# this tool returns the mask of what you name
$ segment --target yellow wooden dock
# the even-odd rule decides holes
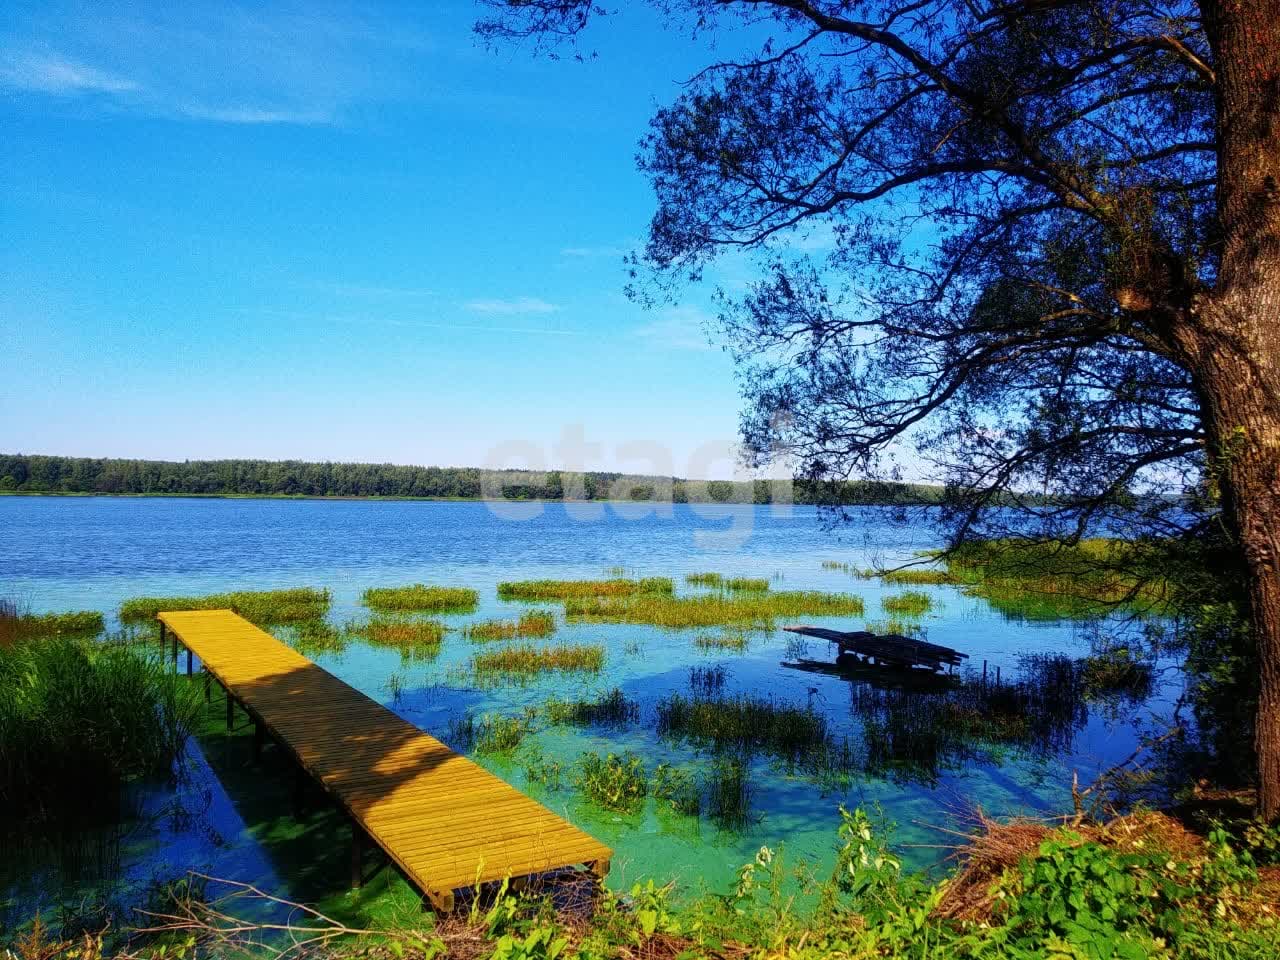
[[[584,866],[603,877],[613,851],[550,810],[352,687],[230,610],[160,612],[161,638],[173,636],[175,662],[179,642],[187,648],[189,672],[192,653],[227,692],[229,719],[234,701],[256,722],[258,735],[273,737],[353,818],[353,870],[358,874],[362,830],[440,910],[452,910],[455,890],[505,878],[520,879],[568,867]]]

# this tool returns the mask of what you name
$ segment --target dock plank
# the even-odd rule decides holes
[[[608,864],[612,850],[520,791],[331,674],[274,637],[229,610],[163,611],[158,620],[271,736],[298,759],[301,765],[350,815],[369,840],[381,847],[418,889],[438,902],[451,902],[452,891],[475,884],[539,874],[582,865]]]

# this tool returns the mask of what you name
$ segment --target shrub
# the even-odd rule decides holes
[[[365,590],[362,596],[362,602],[372,609],[384,612],[413,612],[468,613],[474,611],[478,603],[478,592],[468,588],[430,586],[421,583],[403,587],[371,588]]]

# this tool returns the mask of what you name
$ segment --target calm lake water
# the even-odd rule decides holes
[[[407,502],[0,497],[0,593],[35,611],[98,609],[112,617],[125,597],[311,585],[333,590],[333,624],[367,616],[358,599],[366,587],[426,583],[475,587],[482,599],[475,615],[444,617],[450,626],[519,612],[524,606],[497,600],[495,585],[504,579],[599,578],[621,566],[629,576],[674,576],[697,571],[772,578],[775,588],[851,592],[864,597],[867,617],[819,622],[851,630],[886,618],[879,601],[896,589],[822,567],[824,559],[864,566],[904,559],[937,543],[933,530],[896,525],[887,509],[864,508],[839,530],[828,529],[813,508],[719,506],[555,505]],[[899,762],[839,783],[822,783],[761,756],[750,760],[752,822],[733,831],[649,805],[630,818],[594,809],[573,790],[529,792],[617,850],[609,884],[622,889],[643,878],[677,879],[685,890],[728,890],[736,869],[765,844],[785,847],[789,864],[830,865],[840,805],[883,808],[914,866],[935,864],[975,806],[995,815],[1069,810],[1072,771],[1084,782],[1132,752],[1138,720],[1167,709],[1181,682],[1171,671],[1148,703],[1110,702],[1083,706],[1033,747],[983,746],[931,756],[902,729],[883,726],[885,697],[895,698],[898,719],[928,716],[930,698],[782,667],[801,653],[782,630],[755,636],[746,652],[706,651],[693,644],[695,632],[626,625],[561,624],[556,640],[604,644],[607,664],[597,677],[542,677],[528,684],[477,689],[464,669],[476,647],[458,632],[449,633],[439,658],[426,663],[356,641],[316,659],[329,670],[429,732],[447,739],[450,722],[468,712],[514,715],[553,696],[578,698],[619,687],[641,704],[641,721],[622,730],[543,728],[526,743],[569,764],[584,751],[636,751],[651,767],[662,760],[697,770],[710,761],[705,752],[656,735],[655,703],[672,692],[689,692],[691,668],[724,666],[726,694],[753,693],[814,708],[855,745],[877,740],[903,752]],[[98,851],[41,866],[0,866],[0,888],[11,916],[38,903],[51,907],[108,878],[122,903],[142,896],[148,885],[194,869],[314,900],[342,895],[347,878],[343,851],[318,866],[307,844],[334,851],[333,821],[292,815],[289,774],[284,765],[253,767],[243,741],[209,734],[194,746],[189,775],[178,788],[144,788],[136,799],[140,816],[109,843],[104,868]],[[951,587],[926,587],[935,605],[921,625],[927,639],[965,651],[971,667],[1017,679],[1027,654],[1087,655],[1092,627],[1074,622],[1020,622]],[[523,789],[526,784],[521,761],[483,759],[486,766]],[[809,641],[806,657],[831,660],[825,643]]]

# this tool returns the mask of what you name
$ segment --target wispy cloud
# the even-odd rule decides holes
[[[475,313],[506,316],[547,314],[559,311],[560,306],[535,297],[521,297],[512,299],[477,299],[464,304],[465,309]]]
[[[98,96],[113,109],[219,123],[244,125],[341,123],[356,106],[423,89],[424,53],[436,48],[418,25],[401,18],[398,12],[356,8],[341,10],[289,3],[249,6],[214,3],[95,5],[90,16],[73,0],[48,0],[30,13],[16,17],[0,39],[0,87],[32,96]]]
[[[142,89],[137,82],[82,63],[58,57],[33,54],[7,54],[0,62],[0,85],[23,90],[59,95],[90,93],[118,94],[135,92]]]
[[[606,245],[604,246],[579,246],[562,248],[560,252],[562,256],[579,259],[602,258],[620,258],[626,255],[629,251],[627,247]]]
[[[666,349],[697,351],[708,351],[714,349],[708,338],[713,319],[705,311],[693,306],[679,306],[662,309],[652,319],[636,328],[633,333],[653,346]]]

